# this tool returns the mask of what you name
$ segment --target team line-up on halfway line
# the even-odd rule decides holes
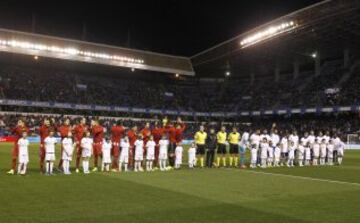
[[[98,160],[102,158],[101,171],[108,171],[119,172],[132,169],[136,172],[141,171],[154,171],[157,164],[162,172],[173,168],[178,169],[182,166],[183,149],[182,145],[183,133],[186,127],[180,117],[173,123],[164,122],[150,130],[150,123],[146,123],[144,128],[139,132],[136,125],[129,130],[119,122],[111,127],[111,137],[104,137],[104,129],[97,119],[91,120],[90,128],[86,126],[86,118],[81,118],[76,125],[71,126],[69,118],[64,119],[63,125],[58,127],[52,126],[49,119],[45,118],[39,129],[40,141],[39,155],[40,167],[40,172],[49,175],[53,174],[55,158],[55,150],[57,142],[55,135],[57,131],[61,138],[61,148],[58,168],[65,174],[70,174],[70,164],[75,151],[76,158],[75,171],[80,173],[80,160],[82,160],[82,169],[85,174],[90,173],[89,160],[93,155],[94,165],[92,171],[98,171]],[[335,133],[330,137],[329,131],[324,134],[320,131],[316,137],[313,131],[305,132],[301,138],[297,135],[297,131],[293,130],[291,134],[287,133],[280,136],[274,125],[269,134],[265,128],[261,134],[260,130],[256,130],[252,133],[245,131],[240,135],[236,126],[227,134],[225,126],[221,126],[220,130],[216,133],[214,128],[210,128],[207,133],[204,126],[200,125],[199,129],[194,136],[194,141],[188,150],[188,168],[201,167],[217,167],[224,166],[245,168],[245,153],[249,148],[251,157],[250,168],[262,167],[283,166],[293,167],[296,161],[297,166],[322,165],[341,165],[344,154],[345,144]],[[26,174],[27,166],[29,159],[29,141],[27,137],[29,130],[22,119],[19,119],[12,131],[16,138],[12,152],[12,167],[8,174]],[[229,154],[227,163],[227,154]]]

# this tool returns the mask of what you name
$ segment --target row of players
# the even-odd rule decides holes
[[[345,143],[338,138],[331,139],[321,138],[323,139],[316,138],[312,144],[305,137],[301,138],[301,142],[298,146],[295,141],[289,141],[287,137],[282,138],[281,142],[273,146],[273,143],[265,137],[261,141],[259,144],[254,144],[250,146],[251,154],[251,162],[250,167],[254,168],[259,165],[263,168],[274,166],[276,167],[285,165],[289,167],[293,167],[296,160],[300,167],[312,165],[314,166],[327,164],[333,166],[335,162],[340,166],[344,155]]]
[[[254,159],[259,166],[260,163],[264,167],[269,164],[273,165],[284,164],[284,162],[279,161],[278,155],[280,152],[281,161],[286,159],[289,166],[293,165],[296,152],[299,165],[307,164],[308,156],[312,160],[317,158],[317,154],[324,156],[324,146],[326,150],[325,160],[330,160],[326,158],[331,156],[328,151],[334,150],[339,152],[339,159],[341,160],[344,145],[340,138],[334,135],[332,140],[327,132],[324,136],[320,131],[317,137],[313,132],[307,133],[300,139],[295,130],[292,134],[284,134],[281,138],[274,125],[269,135],[265,129],[260,135],[260,129],[251,134],[245,130],[241,136],[235,126],[229,134],[224,126],[216,133],[213,127],[206,133],[204,126],[200,126],[199,131],[195,132],[194,139],[196,146],[192,147],[196,152],[199,163],[199,166],[204,167],[204,159],[205,151],[207,151],[206,164],[210,167],[214,165],[219,167],[222,159],[222,166],[238,166],[238,160],[240,156],[240,167],[245,168],[245,152],[247,148],[251,149],[252,160],[251,167],[255,167]],[[81,157],[85,162],[85,166],[88,165],[88,155],[82,151],[87,151],[94,156],[94,167],[93,171],[97,171],[97,161],[100,156],[104,156],[103,160],[108,160],[108,156],[112,162],[112,170],[116,171],[119,169],[120,151],[127,147],[120,144],[124,141],[128,141],[129,145],[127,154],[127,158],[124,154],[122,163],[125,163],[124,156],[126,157],[130,166],[135,168],[141,170],[138,163],[132,163],[136,161],[136,148],[138,148],[138,160],[140,156],[140,148],[143,148],[142,157],[147,149],[149,140],[151,138],[149,147],[153,140],[155,144],[154,160],[156,164],[162,162],[156,162],[160,157],[159,150],[163,140],[168,143],[161,148],[168,150],[167,155],[170,166],[175,166],[176,151],[177,147],[181,148],[182,132],[186,127],[179,118],[174,125],[162,124],[167,127],[162,130],[175,129],[173,136],[171,131],[161,131],[161,135],[157,134],[157,141],[155,138],[155,130],[162,129],[157,127],[150,131],[148,123],[145,128],[138,132],[136,126],[129,130],[125,134],[125,127],[118,125],[114,125],[111,129],[112,136],[111,139],[103,140],[104,129],[97,120],[91,121],[91,128],[86,128],[85,121],[83,117],[78,124],[71,129],[68,118],[64,120],[64,126],[60,126],[59,131],[62,139],[61,154],[63,154],[66,146],[62,144],[74,133],[74,144],[76,152],[76,171],[79,172],[79,163]],[[40,170],[43,170],[43,163],[46,159],[46,139],[55,132],[50,126],[49,120],[45,119],[43,124],[40,128],[40,135],[41,139],[40,150]],[[20,119],[14,131],[18,137],[13,150],[13,165],[19,155],[19,146],[18,141],[23,133],[28,131],[24,123]],[[110,156],[102,154],[107,144],[110,149]],[[227,145],[229,145],[229,162],[226,161]],[[62,169],[64,160],[69,160],[61,158],[58,167]],[[52,161],[47,166],[49,171],[53,165]],[[56,146],[50,145],[50,151]],[[214,162],[215,152],[217,156],[216,162]],[[14,174],[14,168],[8,172]],[[318,153],[317,144],[321,147]],[[135,146],[139,143],[142,140],[142,145]],[[86,141],[88,141],[88,146],[84,146]],[[68,161],[65,161],[65,170]]]
[[[155,160],[155,151],[156,143],[151,135],[145,145],[140,133],[135,143],[135,154],[134,159],[135,161],[134,172],[143,171],[142,162],[146,159],[146,171],[154,171],[153,164]],[[61,140],[61,149],[62,169],[65,175],[71,174],[70,169],[70,163],[72,160],[74,150],[76,147],[76,143],[74,143],[71,132],[69,132],[67,137]],[[52,175],[55,159],[57,139],[54,136],[54,132],[50,131],[49,136],[46,137],[44,141],[46,170],[45,175]],[[18,160],[19,160],[17,173],[21,175],[26,174],[27,166],[29,159],[29,141],[27,138],[27,132],[23,132],[21,137],[17,143],[19,150]],[[86,132],[80,143],[82,150],[81,154],[83,171],[86,175],[90,173],[89,166],[89,161],[92,156],[94,143],[91,137],[90,132]],[[102,164],[101,171],[110,171],[110,167],[112,163],[111,154],[113,143],[108,137],[101,143],[101,148]],[[120,143],[121,153],[119,160],[119,167],[118,171],[128,171],[128,165],[130,148],[130,144],[128,136],[124,136]],[[159,153],[158,157],[160,170],[163,171],[167,170],[168,152],[169,141],[165,134],[159,142]],[[179,142],[175,150],[175,168],[179,169],[182,163],[183,148]],[[194,143],[188,151],[189,168],[193,168],[196,163],[196,148]],[[144,157],[144,146],[146,149],[146,154]]]
[[[91,120],[88,126],[85,118],[79,118],[76,124],[72,125],[71,126],[70,119],[66,118],[63,120],[62,124],[57,126],[54,121],[45,117],[41,125],[38,129],[38,133],[40,137],[39,157],[40,171],[45,174],[44,166],[46,157],[45,140],[51,133],[57,132],[62,140],[68,137],[70,132],[73,136],[73,140],[76,146],[76,159],[75,166],[78,173],[82,156],[82,151],[81,142],[86,134],[90,134],[93,141],[92,146],[92,152],[94,164],[93,172],[98,170],[98,162],[102,155],[102,146],[105,133],[109,133],[112,143],[111,150],[112,166],[112,170],[116,171],[118,168],[118,162],[120,154],[120,140],[125,135],[128,137],[130,145],[129,158],[129,166],[134,167],[135,142],[140,134],[144,141],[144,145],[148,141],[151,135],[156,143],[157,151],[161,137],[166,134],[169,138],[170,146],[172,149],[169,155],[171,158],[170,163],[173,164],[174,162],[173,158],[176,144],[182,143],[183,133],[186,127],[180,118],[173,122],[165,120],[161,123],[156,123],[154,128],[150,128],[150,123],[146,123],[140,131],[136,125],[130,128],[123,126],[120,121],[116,123],[108,129],[101,125],[100,121],[96,119]],[[13,174],[15,173],[19,152],[18,140],[22,137],[23,132],[29,133],[29,129],[23,120],[19,119],[16,126],[11,129],[15,139],[14,146],[12,152],[12,167],[8,173],[9,174]],[[59,159],[58,169],[61,169],[63,165],[63,159]],[[63,150],[63,146],[61,146],[61,150]]]
[[[245,151],[250,148],[251,156],[250,168],[254,168],[260,166],[264,168],[268,166],[294,166],[295,160],[299,166],[308,165],[324,165],[326,164],[333,165],[334,163],[341,164],[344,153],[345,144],[336,133],[331,138],[329,132],[322,133],[321,130],[316,137],[314,131],[305,132],[301,138],[298,135],[296,130],[291,133],[279,134],[274,124],[269,135],[266,129],[261,133],[258,129],[250,135],[249,131],[244,131],[242,135],[239,134],[235,126],[230,133],[227,133],[225,127],[222,127],[220,131],[216,134],[217,146],[217,157],[216,166],[220,166],[221,156],[223,161],[223,166],[227,166],[225,157],[226,151],[226,145],[229,144],[229,165],[237,166],[237,160],[240,156],[240,167],[245,169]],[[199,135],[202,127],[200,127],[200,132],[195,133],[195,140],[199,148]],[[211,128],[209,136],[205,135],[205,139],[214,134],[214,130]]]
[[[315,138],[313,145],[309,141],[309,136],[305,137],[306,135],[300,139],[300,145],[296,146],[296,133],[287,137],[283,137],[280,143],[273,147],[272,140],[276,140],[276,133],[271,136],[266,134],[260,135],[255,132],[250,138],[251,144],[250,148],[251,152],[251,162],[250,167],[255,168],[257,164],[264,168],[268,166],[278,166],[284,164],[290,167],[294,166],[295,154],[297,152],[297,159],[299,166],[310,165],[310,160],[313,165],[318,165],[318,161],[320,156],[320,165],[324,165],[326,159],[329,165],[332,165],[335,156],[337,161],[341,165],[345,145],[338,137],[329,140],[326,144],[326,138],[322,138],[320,143],[318,143],[319,137]],[[146,171],[152,171],[155,158],[155,149],[156,143],[151,135],[145,146],[141,133],[138,138],[135,142],[135,161],[134,172],[143,171],[142,166],[143,160],[146,160]],[[71,132],[68,136],[61,141],[62,149],[61,159],[63,160],[63,170],[65,174],[70,174],[70,164],[76,144],[73,141]],[[46,174],[52,175],[53,171],[53,167],[55,159],[55,146],[57,141],[52,130],[49,136],[45,138],[44,142],[45,148]],[[86,136],[81,140],[83,172],[86,174],[90,173],[89,168],[89,160],[91,157],[93,149],[93,140],[90,136],[90,132],[86,132]],[[27,133],[23,132],[22,138],[18,140],[19,152],[19,159],[18,174],[25,174],[27,163],[29,162]],[[128,171],[129,150],[130,146],[129,140],[126,135],[120,142],[121,152],[119,163],[119,172],[124,167],[124,171]],[[111,159],[111,149],[113,144],[108,137],[102,144],[102,171],[110,171]],[[159,142],[160,149],[158,157],[160,169],[162,171],[167,170],[168,148],[169,144],[165,134]],[[180,168],[182,161],[183,147],[179,143],[175,150],[175,168]],[[194,143],[188,151],[189,155],[189,167],[192,168],[196,165],[196,147]],[[146,149],[146,154],[144,157],[144,145]],[[211,130],[209,136],[215,131]],[[290,147],[287,146],[290,140]]]

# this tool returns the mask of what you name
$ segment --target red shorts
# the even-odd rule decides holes
[[[19,151],[19,149],[17,143],[15,143],[13,148],[12,151],[12,157],[13,159],[18,157]]]
[[[76,141],[76,155],[77,157],[81,157],[82,153],[82,149],[79,141]]]
[[[39,153],[40,160],[41,158],[42,160],[45,159],[45,155],[46,151],[45,153],[45,148],[43,144],[40,144]]]
[[[113,146],[111,151],[111,155],[115,157],[119,157],[120,152],[119,147],[120,146]]]
[[[102,143],[94,143],[93,146],[93,152],[94,156],[98,156],[102,154]]]

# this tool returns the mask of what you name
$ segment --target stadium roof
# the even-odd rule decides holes
[[[113,46],[82,41],[37,34],[4,29],[0,29],[0,51],[12,53],[38,56],[91,63],[132,68],[169,73],[178,73],[184,75],[195,75],[189,58],[156,53],[152,52],[132,49]]]
[[[349,49],[350,51],[360,51],[360,0],[326,0],[276,19],[239,35],[229,40],[210,48],[191,57],[192,62],[197,75],[201,77],[223,77],[225,71],[230,70],[232,74],[238,77],[248,77],[251,73],[263,75],[271,73],[277,66],[284,70],[291,69],[295,60],[301,64],[313,62],[312,54],[316,53],[322,60],[331,57],[341,56],[344,49]]]

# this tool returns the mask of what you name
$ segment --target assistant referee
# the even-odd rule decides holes
[[[196,152],[197,156],[197,159],[200,160],[200,167],[204,167],[204,163],[205,147],[205,143],[207,138],[207,134],[204,130],[204,126],[202,125],[201,125],[198,132],[197,130],[196,134],[195,132],[194,138],[197,148]]]

